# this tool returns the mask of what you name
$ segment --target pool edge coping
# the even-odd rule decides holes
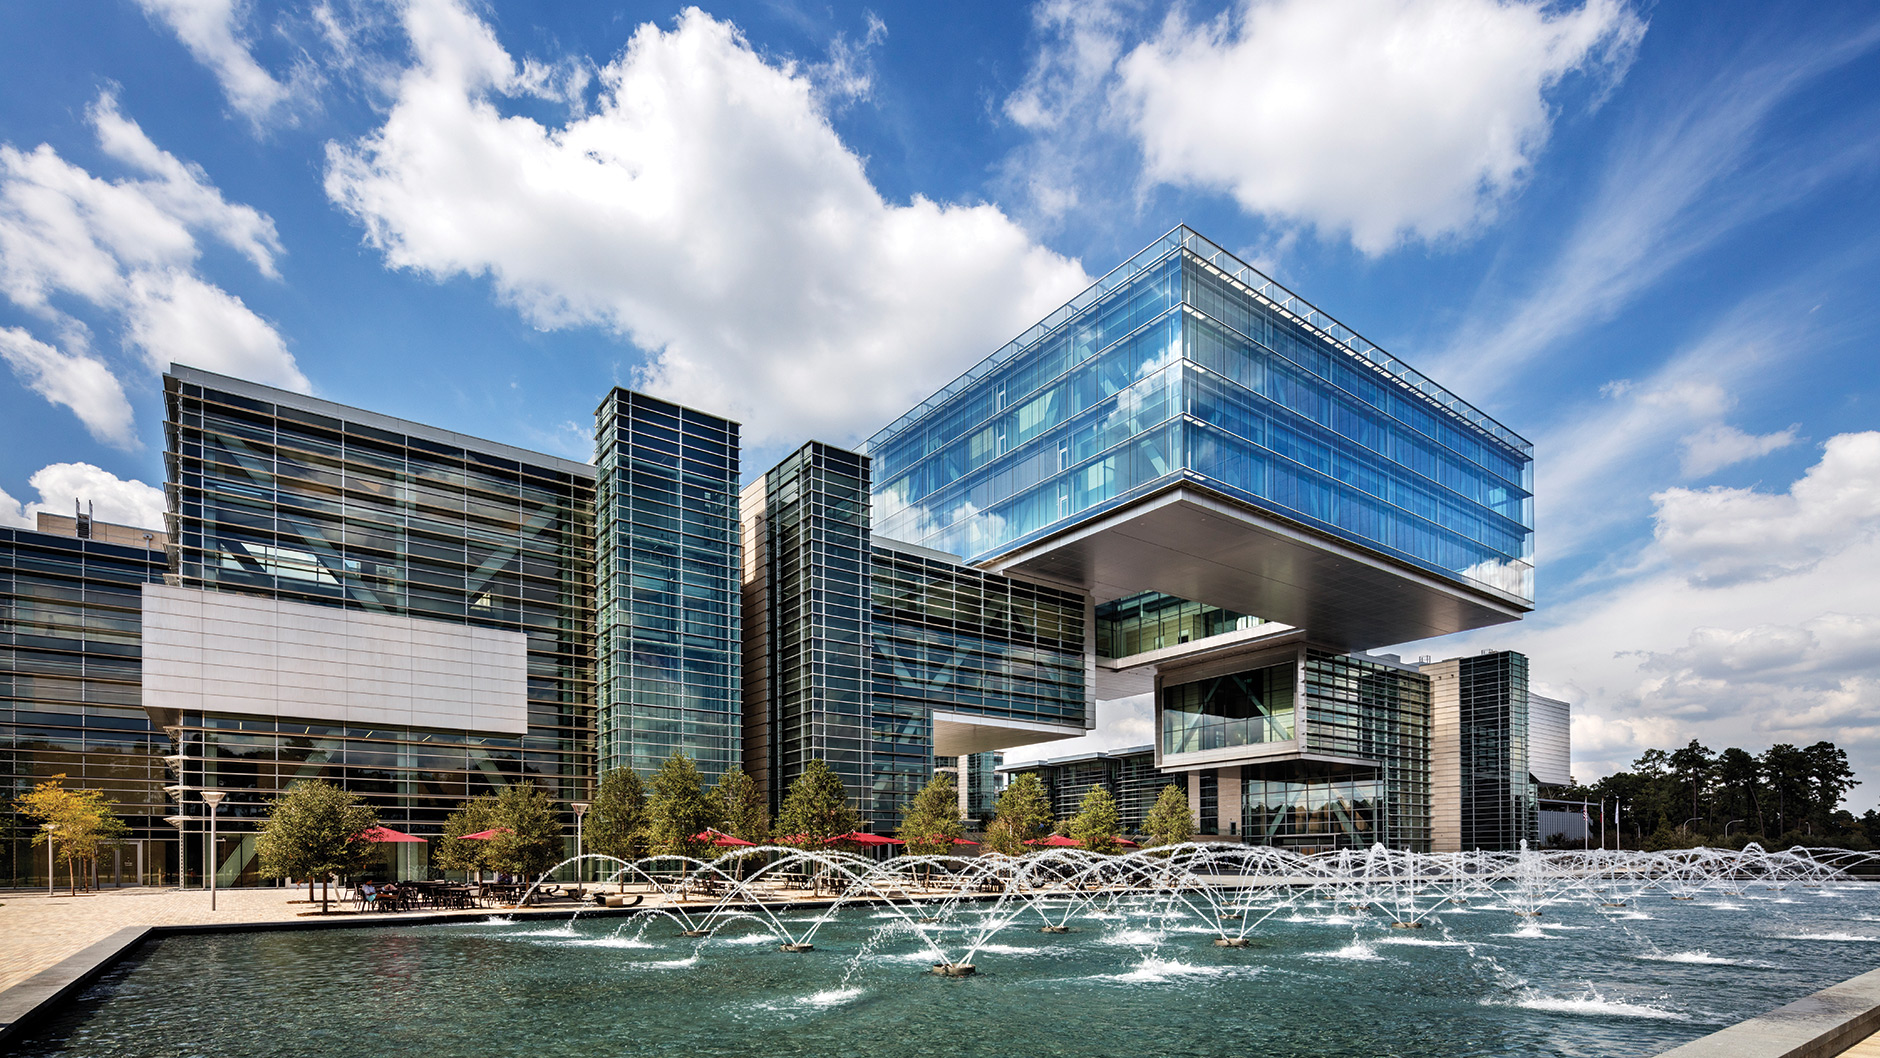
[[[1716,1032],[1660,1053],[1656,1058],[1829,1058],[1843,1053],[1880,1031],[1880,968],[1830,986],[1760,1016],[1741,1021]]]

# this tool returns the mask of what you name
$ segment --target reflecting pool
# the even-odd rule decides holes
[[[857,906],[836,912],[816,930],[814,952],[782,953],[775,923],[756,917],[722,916],[709,938],[685,938],[667,917],[603,918],[177,937],[160,940],[101,981],[22,1048],[23,1055],[381,1058],[386,1055],[488,1056],[609,1055],[915,1056],[922,1055],[1582,1055],[1651,1054],[1867,970],[1880,961],[1880,887],[1832,883],[1703,893],[1690,900],[1652,893],[1610,908],[1588,899],[1550,899],[1537,908],[1487,892],[1428,912],[1420,929],[1395,928],[1378,909],[1269,893],[1234,912],[1260,924],[1246,949],[1214,946],[1220,924],[1205,922],[1190,905],[1136,894],[1086,906],[1066,920],[1072,933],[1039,933],[1038,916],[1008,921],[975,947],[976,976],[953,980],[929,972],[937,952],[902,912]],[[939,922],[920,924],[931,938],[979,936],[995,907],[962,901]],[[787,929],[816,917],[800,910],[781,916]]]

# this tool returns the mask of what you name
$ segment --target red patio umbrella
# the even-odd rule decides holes
[[[1127,838],[1117,837],[1116,842],[1119,846],[1133,848],[1141,848],[1139,844]]]
[[[514,833],[510,828],[495,828],[469,834],[461,835],[459,839],[468,840],[490,840],[502,834]]]
[[[862,832],[852,832],[835,837],[834,841],[847,841],[866,846],[901,845],[905,843],[894,838]]]
[[[384,826],[375,826],[361,832],[359,836],[370,842],[381,843],[424,843],[425,839],[407,834]]]
[[[962,838],[953,838],[952,843],[959,846],[977,846],[981,843]]]
[[[1041,847],[1061,848],[1066,847],[1081,847],[1081,842],[1062,835],[1053,834],[1041,839],[1032,839],[1025,842],[1026,845]]]
[[[727,834],[714,828],[710,828],[693,836],[694,841],[704,842],[708,841],[716,847],[754,847],[755,843]]]

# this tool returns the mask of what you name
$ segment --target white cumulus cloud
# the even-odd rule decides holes
[[[1798,439],[1799,423],[1783,430],[1761,435],[1750,434],[1729,425],[1718,423],[1684,437],[1680,442],[1682,471],[1687,477],[1700,478],[1732,465],[1758,458],[1794,444]]]
[[[4,359],[24,385],[52,403],[69,408],[98,440],[122,447],[134,446],[133,412],[120,383],[103,362],[89,355],[68,353],[39,341],[22,328],[0,328],[0,359]]]
[[[165,506],[162,489],[137,480],[126,480],[96,466],[81,462],[50,464],[32,475],[28,482],[38,494],[38,500],[22,503],[0,489],[0,524],[34,528],[38,512],[71,516],[75,502],[89,505],[96,518],[103,521],[162,531]]]
[[[0,144],[0,295],[43,322],[54,333],[36,336],[18,327],[6,330],[0,352],[23,384],[52,402],[70,408],[97,438],[126,448],[135,445],[132,417],[120,378],[92,347],[92,327],[64,308],[72,298],[97,312],[90,322],[109,324],[149,370],[162,371],[174,360],[304,392],[311,388],[277,331],[237,297],[203,279],[196,271],[204,237],[223,244],[248,260],[261,275],[274,278],[282,248],[272,220],[250,206],[228,202],[203,170],[161,149],[105,95],[89,114],[103,152],[130,172],[117,180],[101,178],[59,156],[47,144],[28,151]]]
[[[830,125],[823,100],[808,72],[758,56],[733,26],[688,8],[670,29],[642,25],[622,54],[599,70],[597,101],[557,125],[503,111],[511,98],[543,95],[540,64],[517,62],[478,17],[448,0],[413,0],[403,15],[413,54],[383,125],[360,141],[330,146],[327,193],[362,222],[390,265],[436,276],[487,276],[501,297],[540,328],[597,326],[620,334],[650,354],[635,384],[665,397],[741,419],[754,442],[796,441],[815,434],[839,442],[881,426],[1089,282],[1080,265],[1042,248],[994,206],[885,200]]]
[[[1572,7],[1518,0],[1244,0],[1210,22],[1191,23],[1178,6],[1158,32],[1120,59],[1114,100],[1135,134],[1150,181],[1229,192],[1246,211],[1345,235],[1365,253],[1379,254],[1407,238],[1430,240],[1470,232],[1521,184],[1549,138],[1553,117],[1547,93],[1574,70],[1614,79],[1626,69],[1645,26],[1620,0],[1589,0]]]
[[[254,57],[244,31],[249,5],[241,0],[135,0],[149,17],[167,26],[195,58],[213,73],[232,107],[258,127],[280,112],[293,96],[293,87],[267,71]]]
[[[1770,578],[1812,568],[1824,558],[1880,531],[1880,431],[1835,436],[1825,445],[1822,459],[1785,493],[1769,493],[1750,488],[1668,489],[1652,497],[1658,506],[1654,538],[1666,557],[1688,570],[1695,581],[1711,584]]]

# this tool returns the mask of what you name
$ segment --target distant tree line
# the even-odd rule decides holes
[[[1870,809],[1858,818],[1841,806],[1857,783],[1845,752],[1826,740],[1803,748],[1779,743],[1756,755],[1735,746],[1716,752],[1695,740],[1676,750],[1649,749],[1631,767],[1591,784],[1548,788],[1546,798],[1573,801],[1604,802],[1608,848],[1616,841],[1629,848],[1666,849],[1701,845],[1739,847],[1754,841],[1768,847],[1831,846],[1865,849],[1880,846],[1880,814]],[[1600,818],[1595,807],[1591,820],[1597,846]]]

